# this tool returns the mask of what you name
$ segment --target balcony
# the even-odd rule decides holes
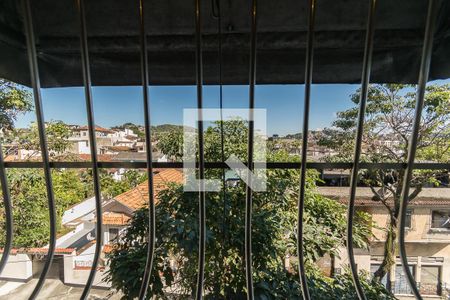
[[[92,298],[299,299],[430,299],[447,296],[450,276],[450,239],[448,234],[450,134],[449,4],[443,1],[351,1],[346,4],[332,1],[277,2],[252,0],[245,5],[228,1],[156,2],[144,0],[111,2],[76,0],[50,1],[6,0],[0,4],[0,179],[3,200],[0,209],[0,298],[39,299],[55,297]]]

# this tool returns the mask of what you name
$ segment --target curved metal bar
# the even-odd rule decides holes
[[[249,76],[249,115],[248,146],[248,167],[250,171],[254,170],[253,160],[254,148],[254,122],[253,118],[254,114],[253,110],[255,107],[255,93],[256,75],[257,31],[257,0],[252,0],[251,19],[250,55]],[[254,299],[252,271],[252,228],[251,224],[252,220],[252,191],[250,186],[251,178],[250,172],[248,172],[246,191],[245,220],[245,259],[246,277],[247,299],[252,300]]]
[[[149,207],[149,223],[147,255],[145,268],[142,282],[139,294],[139,299],[146,299],[146,296],[150,281],[154,258],[154,254],[156,235],[155,205],[154,198],[153,178],[152,155],[150,110],[148,85],[149,81],[147,43],[147,36],[145,26],[145,8],[144,6],[145,0],[139,0],[140,5],[139,9],[140,15],[140,30],[141,64],[141,72],[143,95],[144,117],[145,129],[147,169],[149,197],[148,203]]]
[[[204,275],[205,263],[206,232],[205,186],[204,181],[205,177],[204,172],[205,172],[204,159],[204,145],[202,112],[203,106],[203,96],[202,92],[203,86],[203,73],[202,50],[201,13],[201,9],[200,0],[195,0],[195,23],[196,51],[195,55],[196,59],[196,74],[197,96],[198,122],[199,166],[199,177],[200,181],[199,190],[199,247],[198,268],[196,292],[195,299],[199,300],[203,298]]]
[[[80,20],[80,36],[81,56],[83,79],[87,112],[88,129],[92,166],[96,211],[96,243],[95,252],[92,265],[89,276],[80,299],[86,299],[92,286],[95,277],[103,243],[102,224],[102,201],[101,196],[98,163],[95,127],[91,85],[91,79],[88,48],[86,24],[85,13],[84,0],[77,0]]]
[[[305,264],[303,244],[303,216],[306,185],[306,171],[308,139],[309,123],[310,101],[313,68],[314,34],[314,29],[316,5],[316,0],[309,0],[308,27],[305,71],[305,83],[304,104],[303,131],[301,160],[300,179],[300,187],[298,203],[297,230],[297,249],[299,264],[299,276],[303,300],[309,300],[310,297],[305,269]]]
[[[38,65],[36,51],[34,32],[32,20],[31,7],[28,0],[23,0],[24,21],[27,47],[28,58],[30,67],[31,82],[33,90],[37,122],[44,175],[45,179],[49,210],[50,231],[49,248],[46,261],[37,283],[29,299],[35,299],[38,295],[44,283],[52,262],[54,255],[56,243],[56,217],[55,202],[52,182],[51,169],[49,163],[49,158],[47,140],[45,132],[45,126],[40,89],[40,83]]]
[[[219,84],[219,97],[220,119],[220,128],[221,150],[221,160],[225,162],[225,150],[224,146],[225,138],[224,128],[223,113],[223,77],[222,66],[223,62],[222,49],[222,32],[221,9],[221,4],[220,0],[212,0],[212,7],[213,5],[212,16],[217,20],[218,34],[218,54],[219,62],[218,66]],[[222,187],[223,209],[223,222],[222,226],[223,236],[223,249],[227,248],[226,247],[227,233],[227,202],[226,195],[227,197],[226,180],[226,170],[222,168]]]
[[[355,146],[353,167],[351,171],[350,194],[347,217],[347,249],[350,268],[357,295],[360,300],[367,299],[358,276],[358,272],[354,257],[353,246],[353,219],[355,211],[355,201],[356,189],[358,181],[359,163],[361,154],[362,138],[364,127],[365,112],[368,94],[372,59],[373,46],[374,26],[375,20],[374,16],[376,8],[376,4],[377,0],[371,0],[369,7],[369,14],[367,23],[364,54],[362,75],[361,90],[359,105],[358,119]]]
[[[7,177],[4,162],[3,152],[1,142],[0,143],[0,181],[2,189],[3,201],[5,213],[6,218],[5,219],[6,230],[5,239],[5,244],[3,249],[3,253],[0,262],[0,276],[8,260],[10,251],[12,246],[13,234],[13,226],[12,207],[10,193],[8,186]]]
[[[399,248],[400,256],[404,272],[405,272],[407,281],[416,299],[422,299],[414,278],[409,269],[405,244],[406,213],[409,199],[409,187],[412,176],[413,166],[415,158],[420,126],[421,116],[424,104],[425,92],[426,86],[428,79],[431,60],[433,41],[434,28],[437,17],[438,9],[438,0],[429,0],[429,4],[428,9],[421,61],[416,99],[414,122],[408,148],[407,165],[404,175],[400,203],[400,209],[399,214],[400,218],[399,235]]]

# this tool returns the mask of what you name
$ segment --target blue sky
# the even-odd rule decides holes
[[[256,87],[256,95],[255,100],[257,108],[267,108],[267,128],[268,134],[284,134],[300,132],[302,122],[304,85],[261,85]],[[142,91],[140,86],[127,87],[93,87],[93,95],[95,118],[96,124],[105,127],[109,127],[127,122],[132,122],[136,124],[143,124]],[[196,90],[195,86],[150,86],[152,125],[167,124],[182,124],[182,108],[196,108]],[[322,84],[312,86],[310,122],[310,129],[322,128],[330,125],[337,111],[344,110],[352,106],[349,96],[357,89],[359,85],[342,84]],[[42,90],[44,116],[46,120],[61,120],[70,124],[86,124],[86,111],[83,87],[70,88],[55,88]],[[225,108],[244,108],[248,106],[248,86],[223,86],[223,99]],[[214,108],[219,106],[219,86],[204,86],[204,106],[208,108]],[[36,119],[33,111],[19,117],[16,123],[16,127],[26,127]]]

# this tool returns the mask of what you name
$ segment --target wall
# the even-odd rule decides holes
[[[90,272],[90,268],[82,269],[75,269],[74,260],[74,256],[64,256],[64,283],[71,285],[77,285],[84,286],[89,276]],[[98,270],[95,277],[93,282],[93,286],[97,287],[101,287],[108,288],[112,285],[103,281],[104,277],[106,276],[106,272],[109,271],[107,265],[104,269]]]
[[[422,266],[439,266],[441,269],[441,281],[444,286],[450,287],[450,232],[445,232],[435,233],[430,230],[432,208],[428,207],[410,207],[413,210],[411,220],[411,228],[406,229],[406,234],[405,238],[406,244],[406,251],[408,256],[408,260],[414,267],[416,281],[420,283]],[[370,258],[373,263],[380,263],[373,260],[382,258],[384,251],[384,246],[385,234],[382,229],[374,228],[373,232],[376,238],[372,243],[370,248],[369,267],[370,271]],[[386,228],[388,220],[388,216],[384,207],[372,207],[363,209],[371,214],[374,222],[381,228]],[[358,261],[366,259],[366,255],[358,255],[354,257]],[[425,298],[426,299],[436,299],[437,296]],[[414,299],[406,296],[400,299]],[[390,278],[395,278],[392,270]],[[397,264],[401,263],[397,257]],[[344,258],[342,262],[346,263]]]
[[[27,281],[31,279],[33,274],[32,269],[32,262],[30,258],[27,254],[18,254],[14,255],[10,255],[7,263],[2,273],[0,278],[3,280],[18,281]]]

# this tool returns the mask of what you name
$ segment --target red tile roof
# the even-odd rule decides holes
[[[154,186],[155,202],[159,201],[158,200],[158,193],[167,188],[170,183],[183,184],[183,174],[181,170],[175,169],[161,169],[159,170],[154,170],[153,182]],[[148,182],[146,181],[138,185],[136,188],[135,188],[117,196],[114,199],[135,210],[136,209],[140,208],[148,203]]]
[[[47,254],[49,249],[47,248],[12,248],[10,252],[10,254]],[[55,248],[55,254],[71,254],[77,249],[72,248]],[[4,248],[0,248],[0,253],[3,253]]]

